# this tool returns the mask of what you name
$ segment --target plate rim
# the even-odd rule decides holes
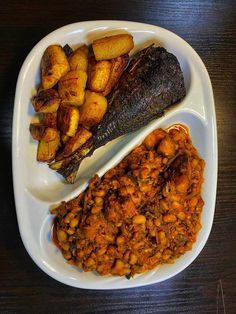
[[[18,225],[22,241],[28,253],[37,265],[41,269],[51,277],[58,281],[67,285],[83,289],[104,290],[126,289],[131,288],[149,285],[163,281],[175,276],[190,265],[195,260],[202,250],[208,239],[212,228],[215,208],[217,185],[218,163],[218,153],[217,130],[215,106],[212,86],[208,72],[202,60],[195,50],[181,37],[165,28],[154,25],[132,21],[116,20],[91,20],[89,21],[84,21],[72,23],[61,27],[51,32],[40,40],[30,51],[24,61],[19,72],[15,93],[12,129],[12,166],[13,186],[14,194]],[[118,23],[116,29],[121,28],[123,23],[130,24],[127,26],[128,30],[132,26],[138,25],[146,28],[149,27],[151,31],[153,28],[163,30],[177,37],[191,48],[200,62],[204,70],[207,79],[209,96],[211,99],[213,115],[213,123],[212,128],[214,143],[213,142],[215,154],[216,168],[214,174],[215,178],[214,183],[215,181],[214,195],[213,197],[214,201],[212,215],[212,219],[209,230],[208,235],[201,245],[196,255],[190,259],[189,263],[174,273],[161,280],[154,280],[151,282],[139,283],[135,283],[131,286],[124,287],[122,286],[113,287],[91,288],[84,285],[80,285],[81,281],[75,281],[75,285],[73,285],[74,281],[69,283],[62,279],[57,277],[57,275],[52,272],[40,261],[38,261],[32,253],[26,238],[20,222],[22,218],[19,207],[20,202],[19,189],[17,189],[18,179],[16,170],[17,160],[17,136],[15,136],[18,124],[16,119],[19,119],[19,97],[21,93],[20,90],[21,82],[28,64],[31,57],[42,43],[59,32],[66,31],[75,27],[78,28],[90,24],[94,27],[96,23],[105,25],[108,30],[113,28],[111,24]]]

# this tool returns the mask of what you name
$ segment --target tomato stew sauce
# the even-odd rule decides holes
[[[96,175],[92,178],[87,189],[77,197],[68,202],[62,202],[60,206],[50,212],[56,215],[53,228],[53,240],[58,247],[69,264],[75,265],[86,271],[95,271],[102,275],[110,274],[129,277],[150,270],[163,263],[172,263],[180,256],[191,249],[201,227],[201,214],[204,203],[201,196],[201,191],[203,180],[204,162],[199,156],[191,141],[187,128],[181,125],[173,125],[168,130],[158,129],[147,136],[143,143],[137,147],[115,167],[110,170],[101,178]]]

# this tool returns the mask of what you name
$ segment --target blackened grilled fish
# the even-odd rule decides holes
[[[91,156],[96,149],[104,145],[110,141],[125,134],[135,131],[144,126],[152,120],[157,118],[163,115],[166,108],[181,100],[186,94],[183,75],[177,58],[172,54],[166,51],[164,48],[151,45],[140,52],[133,58],[114,89],[108,96],[108,102],[109,106],[104,118],[100,124],[92,130],[93,137],[87,142],[71,156],[59,162],[59,167],[52,167],[65,177],[68,182],[74,183],[78,169],[82,160],[86,157]]]

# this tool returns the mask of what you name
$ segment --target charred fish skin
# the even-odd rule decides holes
[[[173,54],[169,53],[163,48],[151,46],[140,52],[138,57],[132,60],[126,71],[118,83],[115,89],[108,98],[109,109],[102,122],[97,128],[94,133],[94,138],[95,146],[100,145],[104,145],[109,141],[127,133],[132,132],[137,130],[151,121],[163,115],[165,109],[183,98],[186,94],[183,75],[178,60]]]
[[[151,121],[163,115],[166,108],[167,108],[179,101],[184,97],[186,93],[183,74],[178,61],[174,55],[168,52],[164,48],[151,45],[140,52],[134,57],[123,74],[118,83],[108,97],[109,108],[102,121],[93,131],[93,137],[71,156],[65,159],[61,166],[57,171],[64,176],[69,183],[74,183],[77,171],[82,160],[86,157],[91,156],[96,149],[104,145],[110,141],[120,136],[137,130],[146,125]]]

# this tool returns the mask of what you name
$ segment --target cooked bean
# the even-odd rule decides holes
[[[175,215],[171,214],[168,214],[163,217],[163,221],[167,223],[175,222],[177,219]]]
[[[67,231],[68,234],[71,235],[75,233],[75,229],[73,228],[69,228]]]
[[[116,240],[118,246],[119,245],[120,245],[124,243],[125,242],[125,238],[121,236],[118,236]]]
[[[142,273],[164,263],[173,263],[176,258],[192,248],[201,227],[201,213],[204,203],[201,197],[201,185],[203,181],[204,162],[199,157],[196,150],[192,145],[190,138],[186,131],[178,127],[167,132],[159,129],[146,139],[144,143],[137,147],[115,167],[107,172],[103,177],[94,176],[85,192],[72,200],[56,208],[52,212],[57,215],[54,227],[54,235],[55,241],[68,263],[82,268],[86,271],[96,271],[102,275],[112,274],[121,276]]]
[[[180,220],[184,220],[186,216],[184,212],[179,212],[177,215],[177,216]]]
[[[80,221],[76,218],[73,218],[70,222],[70,227],[73,228],[77,226],[79,222]]]
[[[144,224],[146,221],[146,217],[143,215],[137,215],[133,217],[133,224]]]
[[[67,235],[65,231],[60,229],[57,231],[57,238],[59,242],[65,242],[67,239]]]
[[[102,208],[103,202],[103,198],[99,197],[95,197],[95,202],[97,206],[101,206]]]

